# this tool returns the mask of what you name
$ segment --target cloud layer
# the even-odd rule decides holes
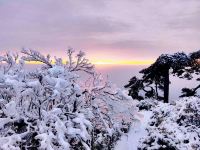
[[[62,56],[65,49],[69,46],[79,49],[85,49],[91,59],[108,59],[131,60],[154,59],[162,53],[171,53],[183,50],[188,52],[200,49],[200,1],[196,0],[169,0],[165,1],[155,0],[86,0],[28,0],[0,0],[0,47],[1,51],[6,49],[11,50],[21,49],[23,47],[34,48],[42,51]]]

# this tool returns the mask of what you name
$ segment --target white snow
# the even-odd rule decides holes
[[[89,150],[95,147],[103,146],[102,149],[106,148],[108,142],[112,148],[116,142],[117,139],[122,135],[121,130],[127,130],[132,121],[134,121],[138,110],[132,100],[127,94],[111,84],[108,80],[103,78],[101,75],[96,73],[93,67],[83,55],[83,53],[78,54],[76,57],[72,57],[71,52],[68,53],[70,67],[66,64],[61,63],[60,59],[56,59],[56,64],[51,64],[52,60],[38,52],[29,50],[31,51],[23,51],[24,56],[19,58],[19,62],[22,58],[27,61],[38,61],[47,64],[32,71],[25,72],[23,64],[18,64],[13,56],[8,55],[4,56],[6,60],[10,60],[4,68],[0,67],[0,150],[16,150],[36,147],[40,149],[54,150],[83,149]],[[80,71],[84,71],[88,73],[87,75],[90,80],[84,80],[77,76]],[[17,65],[22,65],[20,70]],[[86,84],[80,85],[80,81]],[[116,137],[113,141],[110,137]],[[77,58],[74,60],[71,58]]]
[[[140,138],[145,137],[147,135],[147,131],[145,130],[152,114],[152,112],[150,111],[143,111],[139,112],[141,113],[141,118],[140,120],[142,121],[135,122],[133,123],[128,134],[129,135],[126,135],[122,136],[120,141],[117,144],[115,148],[115,150],[137,150],[137,146],[139,143]]]

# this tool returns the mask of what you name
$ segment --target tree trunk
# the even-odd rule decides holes
[[[157,101],[159,99],[158,96],[159,98],[158,91],[158,85],[159,84],[155,83],[156,87],[156,97]]]
[[[169,69],[167,69],[165,73],[164,82],[164,103],[168,103],[169,101]]]

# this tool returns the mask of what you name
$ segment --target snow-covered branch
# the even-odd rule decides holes
[[[50,59],[50,55],[47,55],[46,57],[37,51],[33,50],[27,50],[23,49],[21,52],[26,55],[21,58],[26,61],[40,62],[45,64],[49,66],[49,67],[53,67],[52,66],[51,62],[52,63]]]
[[[74,50],[70,48],[70,50],[69,48],[67,52],[68,56],[68,63],[70,71],[84,71],[84,72],[92,74],[94,71],[94,65],[91,64],[88,59],[85,58],[85,53],[81,51],[79,51],[79,53],[75,56],[77,57],[73,58]]]

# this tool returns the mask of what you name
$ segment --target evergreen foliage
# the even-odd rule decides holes
[[[200,65],[199,61],[200,57],[200,49],[199,51],[191,53],[187,55],[183,52],[176,53],[171,55],[165,54],[163,54],[151,65],[149,67],[142,70],[139,72],[143,75],[141,80],[136,77],[133,77],[129,82],[129,84],[125,85],[125,88],[129,88],[129,95],[134,99],[143,100],[141,99],[147,98],[151,98],[159,100],[163,100],[166,104],[169,100],[169,94],[170,74],[171,74],[180,78],[185,78],[189,80],[193,78],[192,74],[199,74],[200,72]],[[193,96],[196,94],[196,90],[200,88],[199,84],[198,86],[192,89],[189,89],[185,88],[182,90],[183,94],[182,96]],[[161,94],[161,97],[159,91],[163,91],[163,97]]]

